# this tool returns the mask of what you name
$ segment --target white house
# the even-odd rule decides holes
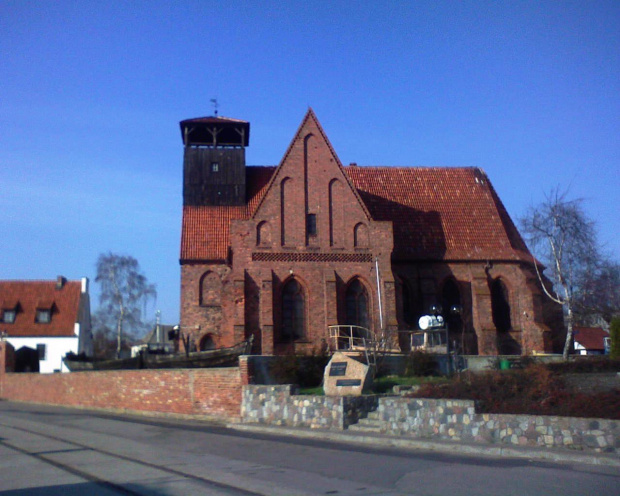
[[[0,281],[0,332],[2,339],[10,343],[15,349],[15,371],[49,373],[68,370],[62,362],[62,358],[67,352],[82,353],[92,357],[93,349],[88,281],[87,277],[77,281],[69,281],[60,275],[55,281]]]

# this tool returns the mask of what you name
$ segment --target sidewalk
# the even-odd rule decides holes
[[[587,453],[576,451],[542,448],[476,444],[397,437],[378,434],[347,431],[334,431],[314,429],[273,426],[258,424],[228,423],[225,427],[240,431],[260,433],[351,444],[382,448],[396,448],[408,450],[421,450],[456,454],[527,459],[563,463],[571,463],[620,467],[620,460],[617,456],[600,453]]]

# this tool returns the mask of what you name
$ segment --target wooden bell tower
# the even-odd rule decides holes
[[[180,124],[184,148],[184,161],[183,200],[184,206],[235,206],[244,205],[246,201],[245,166],[245,149],[249,144],[249,122],[223,117],[216,116],[182,120]]]

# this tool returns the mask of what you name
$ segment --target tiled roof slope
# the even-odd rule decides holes
[[[78,315],[81,292],[81,281],[66,281],[61,289],[56,289],[56,281],[0,281],[0,310],[12,309],[18,304],[17,311],[14,323],[0,322],[0,330],[7,332],[10,337],[26,337],[30,336],[45,337],[75,337],[74,325],[78,320]],[[37,308],[52,307],[51,321],[47,323],[36,323],[35,320]]]
[[[230,240],[230,224],[232,220],[248,219],[252,214],[265,193],[268,182],[276,168],[275,166],[256,167],[248,166],[246,170],[246,193],[248,201],[247,206],[184,206],[183,211],[181,249],[180,261],[190,261],[194,260],[207,261],[222,261],[227,259]]]
[[[601,328],[593,327],[575,327],[574,339],[576,343],[580,344],[587,350],[604,350],[604,338],[609,337],[609,333]]]
[[[343,167],[374,220],[393,221],[394,239],[394,259],[410,260],[532,260],[521,237],[485,174],[478,168],[348,167]],[[230,220],[250,218],[265,193],[267,184],[276,167],[247,167],[247,207],[184,207],[181,249],[181,260],[226,260],[228,253]]]
[[[394,258],[401,259],[466,260],[531,260],[528,250],[484,172],[477,168],[364,167],[348,166],[345,170],[362,197],[374,219],[392,221],[394,234]]]

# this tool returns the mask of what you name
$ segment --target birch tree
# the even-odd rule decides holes
[[[155,300],[157,295],[155,285],[149,283],[146,277],[142,273],[136,258],[110,253],[99,255],[96,266],[97,272],[95,281],[100,287],[98,318],[103,321],[109,321],[113,320],[114,324],[117,344],[116,349],[117,358],[120,357],[124,336],[127,331],[140,331],[144,329],[143,318],[147,303],[151,300]]]
[[[551,288],[543,279],[541,264],[534,258],[534,265],[546,296],[563,307],[567,333],[562,355],[566,361],[572,346],[573,332],[578,302],[589,282],[597,272],[601,259],[598,248],[594,222],[587,217],[583,209],[581,200],[568,200],[565,193],[556,188],[549,193],[541,204],[531,208],[521,220],[522,231],[532,251],[546,267],[547,275],[552,284]]]

